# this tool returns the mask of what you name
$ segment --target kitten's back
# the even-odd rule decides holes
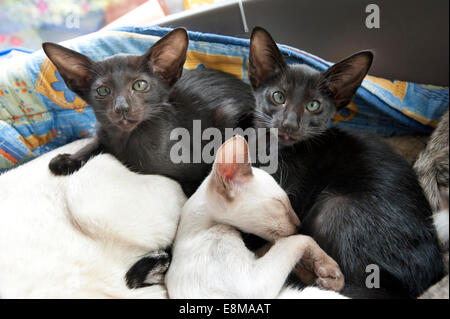
[[[298,145],[294,157],[283,153],[283,158],[292,157],[288,167],[301,167],[300,171],[292,174],[286,184],[303,191],[298,193],[291,200],[298,213],[302,215],[303,231],[313,237],[341,266],[348,282],[344,290],[349,296],[381,298],[387,296],[416,296],[443,276],[443,268],[435,232],[430,222],[431,210],[413,171],[407,162],[389,146],[377,138],[333,128],[314,143],[314,152],[310,152],[307,145]],[[381,282],[386,291],[365,289],[364,284],[367,275],[365,269],[370,263],[380,267]],[[422,275],[420,279],[415,275],[419,268]],[[405,269],[403,262],[407,260],[409,267]],[[355,285],[364,287],[355,289]],[[315,185],[308,189],[307,185]]]
[[[180,186],[175,182],[164,177],[139,175],[131,172],[110,155],[99,155],[88,162],[81,170],[70,176],[56,177],[47,169],[48,161],[58,152],[73,152],[90,141],[81,140],[49,153],[0,176],[0,199],[2,206],[0,217],[0,249],[4,254],[0,261],[0,296],[8,298],[131,298],[135,297],[162,298],[166,296],[165,288],[161,285],[137,292],[128,289],[125,284],[125,275],[130,266],[143,255],[154,249],[164,249],[170,245],[174,236],[180,211],[185,199]],[[166,196],[170,197],[171,201],[161,201]]]
[[[202,120],[202,127],[215,127],[221,129],[227,127],[234,128],[238,125],[244,128],[252,124],[251,118],[255,103],[254,98],[249,86],[237,78],[233,75],[217,70],[205,68],[190,70],[184,70],[182,77],[177,81],[170,94],[169,101],[182,111],[188,114],[192,114],[192,118]],[[193,123],[187,123],[189,127]]]

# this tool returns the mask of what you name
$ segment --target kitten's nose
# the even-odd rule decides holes
[[[127,102],[124,96],[118,96],[116,99],[114,107],[114,111],[117,113],[121,114],[125,114],[129,111],[130,107]]]
[[[299,128],[298,122],[298,118],[296,112],[292,111],[288,113],[286,117],[282,123],[282,128],[286,130],[286,131],[293,132],[297,131]]]

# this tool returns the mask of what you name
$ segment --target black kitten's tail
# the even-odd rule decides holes
[[[144,256],[133,265],[128,271],[125,276],[126,283],[128,288],[133,289],[141,288],[146,287],[157,284],[164,284],[164,276],[169,267],[171,259],[170,250],[162,251],[164,250],[159,250],[151,252]]]

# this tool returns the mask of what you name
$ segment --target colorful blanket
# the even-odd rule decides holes
[[[12,167],[74,140],[93,135],[95,131],[95,118],[92,110],[87,104],[68,89],[53,65],[41,50],[32,54],[0,59],[0,173]],[[440,117],[449,106],[449,88],[398,81],[392,81],[371,76],[367,76],[352,103],[336,115],[330,124],[387,136],[411,134],[429,134],[436,125]],[[194,32],[189,32],[190,41],[186,64],[187,69],[207,67],[221,70],[235,75],[248,83],[247,70],[249,40]],[[165,28],[139,28],[126,27],[111,31],[102,31],[68,41],[61,44],[87,55],[96,61],[118,53],[142,54],[156,41],[170,30]],[[330,63],[311,54],[288,46],[280,45],[280,49],[287,57],[289,63],[305,63],[321,71],[329,67]]]

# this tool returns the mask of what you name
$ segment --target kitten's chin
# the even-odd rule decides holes
[[[279,145],[284,146],[291,146],[299,142],[300,140],[300,139],[292,137],[292,136],[285,134],[279,134],[278,137],[278,141]]]
[[[297,143],[299,141],[291,139],[287,140],[279,139],[279,145],[282,146],[291,146]]]
[[[136,128],[139,122],[135,120],[122,119],[118,121],[114,124],[122,130],[128,132],[130,132]]]
[[[286,229],[277,231],[273,231],[268,233],[255,234],[268,242],[274,243],[278,240],[289,236],[294,235],[297,233],[297,228],[295,225],[291,225],[286,228]]]

